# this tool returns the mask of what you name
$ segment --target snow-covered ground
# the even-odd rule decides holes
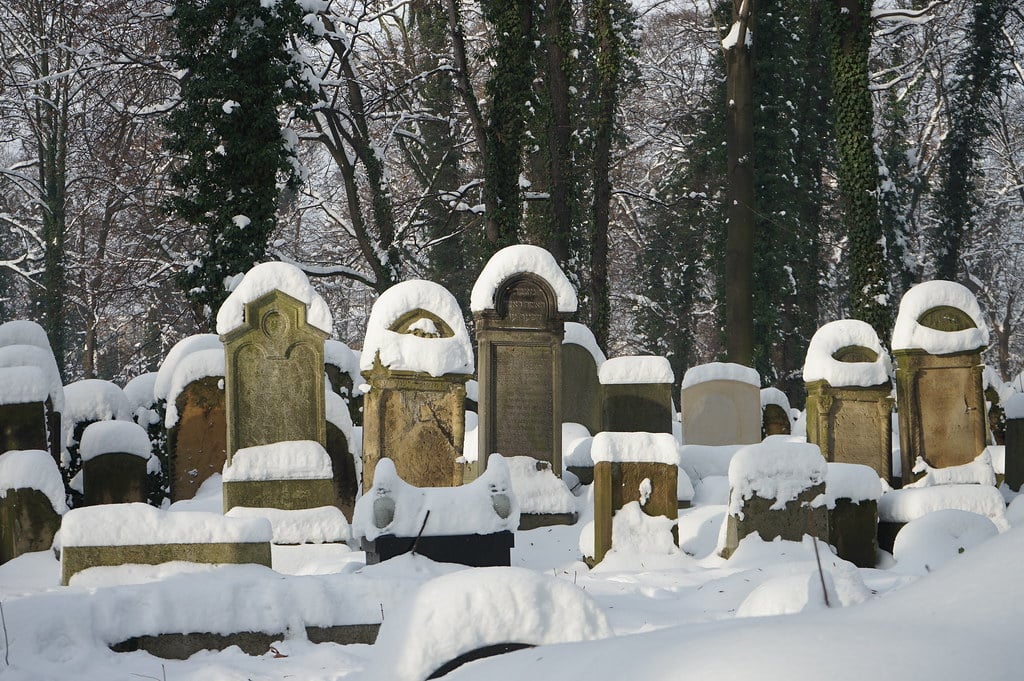
[[[1024,507],[1014,503],[1006,515],[1016,530],[957,533],[957,522],[922,529],[900,563],[885,555],[884,569],[859,569],[834,557],[821,545],[824,574],[819,574],[812,543],[744,541],[729,562],[713,554],[726,506],[704,504],[680,513],[679,536],[686,553],[638,556],[612,554],[594,570],[579,561],[579,536],[592,502],[586,490],[580,497],[580,523],[517,533],[512,564],[528,570],[480,569],[459,575],[464,568],[409,555],[367,567],[362,553],[337,544],[274,547],[274,570],[252,565],[215,567],[180,564],[94,568],[75,577],[69,587],[59,587],[59,563],[50,552],[27,554],[0,567],[0,592],[4,629],[0,643],[0,679],[110,680],[383,679],[414,678],[417,660],[433,671],[439,648],[457,651],[508,636],[546,645],[473,662],[449,674],[452,679],[724,679],[927,679],[931,680],[1024,679],[1024,648],[1018,644],[1024,598]],[[227,632],[240,630],[282,633],[272,652],[252,657],[235,648],[197,653],[187,660],[163,660],[144,652],[114,653],[107,646],[133,636],[166,632]],[[378,645],[309,643],[304,627],[382,621],[384,625]],[[216,475],[196,500],[175,506],[179,511],[220,510]]]

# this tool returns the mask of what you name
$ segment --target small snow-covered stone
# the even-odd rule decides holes
[[[566,322],[564,325],[564,333],[563,344],[573,344],[578,345],[586,349],[592,356],[598,369],[606,361],[606,357],[604,353],[598,345],[595,337],[592,332],[586,325],[575,322]]]
[[[896,536],[892,553],[900,570],[908,570],[924,574],[932,572],[946,563],[981,543],[998,535],[999,531],[991,519],[977,513],[956,509],[943,509],[933,511],[907,523]]]
[[[790,501],[794,500],[804,491],[825,481],[827,473],[827,464],[816,444],[793,442],[788,436],[771,436],[761,443],[744,447],[737,452],[730,462],[728,473],[731,493],[729,512],[733,515],[741,515],[743,501],[756,496],[762,499],[776,500],[771,509],[782,509]]]
[[[285,441],[276,443],[239,449],[233,456],[230,463],[226,464],[223,470],[223,481],[311,480],[332,478],[333,472],[329,456],[322,446],[314,441]]]
[[[35,322],[28,320],[11,320],[0,325],[0,347],[15,345],[28,345],[40,348],[52,354],[52,350],[45,331],[42,326]]]
[[[248,271],[242,281],[234,288],[217,313],[217,333],[223,335],[244,324],[244,306],[277,289],[307,305],[306,322],[330,335],[333,325],[333,320],[326,303],[310,283],[305,273],[293,265],[281,262],[268,262],[258,264]]]
[[[147,460],[151,455],[151,444],[145,429],[131,421],[98,421],[89,425],[83,432],[80,447],[80,454],[83,461],[88,461],[100,455],[111,453],[122,453],[131,454]]]
[[[35,489],[46,495],[56,513],[63,514],[68,510],[65,497],[65,488],[59,468],[49,453],[41,450],[11,450],[0,455],[0,498],[4,498],[8,490],[21,489]]]
[[[491,257],[481,272],[472,289],[470,305],[473,312],[478,312],[495,308],[497,291],[501,284],[515,275],[528,273],[538,276],[548,284],[554,293],[558,312],[575,312],[578,304],[576,291],[549,251],[536,246],[521,244],[506,247]]]
[[[179,418],[177,403],[178,398],[188,385],[203,378],[216,377],[225,377],[225,353],[223,348],[213,348],[191,352],[183,357],[176,363],[172,379],[166,394],[166,400],[165,427],[169,429],[177,425]]]
[[[66,405],[63,417],[68,430],[67,437],[72,438],[74,425],[87,421],[115,420],[130,421],[132,417],[132,409],[121,388],[111,382],[99,379],[87,379],[64,386]]]
[[[602,432],[594,436],[591,452],[592,459],[595,464],[602,461],[613,462],[645,462],[678,465],[680,460],[678,443],[672,435],[667,433],[631,432]]]
[[[835,387],[849,386],[868,387],[889,383],[891,373],[891,362],[888,354],[881,345],[873,328],[864,321],[847,319],[830,322],[819,328],[810,341],[803,369],[803,380],[807,383],[823,380]],[[834,356],[838,351],[851,346],[865,347],[876,354],[876,360],[872,362],[849,362],[837,360]]]
[[[42,348],[28,344],[16,344],[0,347],[0,368],[27,367],[37,367],[42,373],[46,394],[50,397],[53,411],[63,413],[65,409],[65,392],[53,353],[47,348]]]
[[[902,298],[893,332],[891,344],[893,350],[919,349],[937,355],[978,350],[988,346],[989,332],[976,298],[965,286],[951,281],[935,280],[919,284],[911,288]],[[927,311],[942,306],[952,307],[962,311],[971,318],[976,327],[958,331],[948,332],[922,326],[917,320]]]
[[[94,506],[74,509],[65,515],[61,527],[61,542],[63,547],[118,546],[189,543],[270,542],[272,537],[271,525],[265,518],[229,518],[219,514],[202,512],[177,512],[163,511],[143,503],[126,503]]]
[[[660,356],[624,356],[606,360],[599,368],[599,380],[602,385],[643,384],[653,384],[674,383],[674,376],[668,359]]]
[[[150,408],[156,401],[154,389],[158,372],[146,372],[128,381],[122,389],[122,391],[128,401],[133,414],[137,414],[140,408]]]
[[[563,481],[555,475],[549,467],[528,456],[505,457],[509,471],[512,487],[522,513],[539,514],[567,514],[576,512],[576,499]]]
[[[945,509],[955,509],[979,514],[989,518],[1001,532],[1009,528],[1005,513],[1006,504],[998,489],[994,487],[974,484],[954,484],[920,488],[905,488],[887,492],[880,498],[878,506],[880,521],[902,523],[907,523],[934,511]]]
[[[863,501],[877,501],[882,493],[881,481],[874,469],[865,465],[835,462],[831,462],[827,464],[826,489],[826,502],[829,508],[834,508],[837,499],[848,499],[856,503]]]
[[[164,359],[159,369],[153,388],[154,397],[158,400],[167,400],[168,395],[178,363],[185,357],[192,353],[204,350],[218,349],[223,353],[223,345],[216,334],[197,334],[183,339],[173,346]]]
[[[36,366],[17,366],[13,367],[0,368],[0,405],[7,405],[45,402],[49,395],[47,382],[43,370]]]

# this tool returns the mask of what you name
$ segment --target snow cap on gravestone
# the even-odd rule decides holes
[[[217,318],[217,333],[223,335],[243,325],[245,305],[258,299],[268,293],[278,290],[307,305],[306,322],[330,335],[333,325],[333,319],[325,301],[312,286],[304,273],[298,268],[291,264],[279,262],[268,262],[259,264],[250,269],[229,295],[218,311]]]
[[[915,285],[902,297],[893,332],[891,346],[893,350],[921,350],[936,355],[975,351],[985,348],[989,341],[989,332],[977,300],[973,294],[963,285],[951,281],[935,280]],[[959,310],[968,316],[975,327],[954,331],[943,331],[922,325],[919,321],[926,312],[941,307],[950,307]]]
[[[502,283],[511,277],[521,274],[533,274],[544,280],[554,293],[558,311],[565,313],[576,312],[578,304],[576,292],[550,252],[540,247],[529,245],[513,245],[500,250],[491,257],[481,272],[472,290],[470,303],[471,311],[476,312],[495,309],[497,292]]]
[[[823,380],[836,387],[871,387],[888,383],[892,372],[891,362],[888,354],[882,346],[873,328],[865,322],[859,320],[845,319],[825,324],[814,334],[809,344],[803,369],[803,379],[805,383]],[[868,349],[876,355],[875,361],[842,361],[834,356],[841,350],[854,346]]]

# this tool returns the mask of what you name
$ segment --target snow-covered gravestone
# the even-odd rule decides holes
[[[810,340],[802,375],[807,388],[807,439],[820,447],[822,453],[828,461],[870,466],[880,478],[891,480],[891,417],[892,405],[889,357],[871,326],[860,320],[840,320],[823,325]]]
[[[617,432],[671,433],[673,411],[672,390],[675,379],[669,362],[666,358],[657,356],[626,356],[611,359],[602,364],[599,373],[603,407],[603,430]]]
[[[358,388],[362,381],[359,365],[361,355],[359,351],[353,350],[343,342],[332,339],[327,339],[324,347],[325,363],[325,370],[330,389],[344,400],[348,409],[352,423],[358,426],[362,426],[363,394]]]
[[[827,468],[826,491],[826,504],[828,508],[829,543],[835,548],[839,557],[863,568],[873,568],[876,562],[878,527],[878,501],[882,492],[880,478],[875,470],[865,465],[845,463],[828,463]]]
[[[525,455],[548,462],[556,476],[561,476],[561,357],[565,318],[577,309],[577,294],[550,253],[536,246],[516,245],[501,250],[488,261],[472,289],[471,306],[474,315],[478,345],[479,413],[479,451],[482,455],[497,452],[507,456]]]
[[[780,536],[783,540],[800,541],[805,533],[823,540],[828,540],[828,523],[826,497],[826,483],[827,464],[816,445],[791,441],[785,436],[772,436],[761,443],[744,447],[731,458],[728,475],[730,491],[724,543],[719,550],[725,559],[732,555],[743,538],[756,532],[766,542]]]
[[[341,510],[348,520],[352,519],[355,504],[360,488],[361,461],[353,450],[356,443],[354,439],[354,430],[348,404],[335,392],[327,389],[325,397],[326,433],[327,440],[326,451],[330,459],[334,483],[334,505]]]
[[[136,423],[129,421],[99,421],[87,426],[82,435],[80,449],[84,498],[84,506],[119,503],[145,502],[147,497],[147,463],[151,455],[151,444],[145,430]]]
[[[151,456],[149,462],[147,498],[150,504],[159,507],[170,492],[169,471],[164,455],[166,443],[163,420],[161,416],[161,408],[155,395],[155,385],[158,372],[148,372],[139,375],[127,382],[122,390],[129,404],[133,421],[146,430],[151,446]]]
[[[218,347],[191,352],[175,363],[166,399],[164,423],[166,430],[171,499],[175,501],[193,498],[201,485],[213,474],[221,472],[226,460],[227,423],[225,399],[225,351],[218,341]]]
[[[980,355],[989,342],[988,330],[975,297],[962,285],[947,281],[929,281],[911,288],[902,298],[894,329],[891,343],[897,366],[896,377],[903,484],[913,481],[915,462],[920,457],[932,469],[971,463],[987,445],[986,405],[983,390],[983,366]]]
[[[50,549],[55,534],[60,529],[61,517],[67,510],[63,480],[56,463],[47,451],[41,450],[13,450],[0,454],[0,565],[25,553]]]
[[[677,517],[677,477],[679,473],[679,446],[671,433],[625,432],[602,432],[595,435],[591,451],[594,462],[594,563],[600,562],[612,547],[614,514],[630,502],[638,502],[643,512],[649,516],[663,516],[674,521]],[[678,537],[673,525],[673,540],[678,544]]]
[[[461,483],[462,471],[456,462],[463,454],[465,415],[465,384],[474,371],[472,347],[457,300],[439,284],[421,280],[398,283],[383,293],[374,304],[367,326],[359,368],[371,389],[364,397],[363,444],[364,486],[372,486],[374,469],[380,459],[390,458],[403,481],[418,487],[445,487]]]
[[[61,424],[65,403],[62,381],[44,331],[38,324],[24,320],[14,320],[0,326],[0,452],[11,450],[43,449],[49,451],[55,462],[59,462],[63,444]]]
[[[574,322],[564,322],[565,333],[562,348],[561,384],[562,420],[567,423],[577,423],[586,427],[590,433],[597,433],[603,428],[600,385],[597,375],[606,358],[589,328],[582,324]]]
[[[334,499],[332,475],[328,465],[327,479],[284,477],[287,461],[276,462],[265,473],[279,477],[256,479],[251,477],[228,480],[228,472],[236,452],[276,443],[314,442],[322,449],[326,443],[324,345],[333,324],[327,305],[298,268],[285,263],[271,262],[257,265],[251,269],[224,302],[217,314],[217,330],[225,347],[225,395],[227,426],[224,498],[225,511],[236,505],[287,508],[331,505]],[[265,489],[259,492],[262,502],[249,502],[244,495],[276,480],[289,480],[274,503],[263,503],[276,496]],[[249,476],[261,474],[248,468]]]
[[[717,362],[692,367],[684,374],[681,393],[684,441],[688,444],[715,445],[751,444],[761,441],[760,379],[756,370],[738,364]]]
[[[762,437],[774,435],[791,435],[793,425],[788,397],[779,388],[769,387],[760,390],[762,417]]]
[[[62,456],[61,467],[70,496],[72,506],[78,506],[82,500],[83,487],[81,471],[82,461],[80,446],[84,431],[92,424],[103,421],[122,421],[131,422],[131,407],[121,388],[111,382],[98,379],[87,379],[64,386],[65,402],[65,409],[63,414],[66,456]]]

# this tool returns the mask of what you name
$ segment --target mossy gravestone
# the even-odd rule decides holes
[[[674,377],[669,361],[665,357],[649,356],[627,356],[610,359],[603,363],[599,372],[603,417],[603,430],[614,432],[632,432],[671,433],[673,416],[672,392]]]
[[[497,452],[505,456],[529,456],[549,463],[556,476],[561,476],[562,372],[562,344],[566,314],[576,310],[576,294],[548,251],[530,246],[514,246],[501,250],[488,262],[473,289],[471,304],[473,309],[478,343],[479,413],[479,447],[481,462],[488,454]]]
[[[919,456],[933,469],[971,463],[987,445],[987,427],[981,354],[988,342],[988,332],[975,299],[966,288],[952,282],[934,281],[915,286],[903,297],[893,335],[892,344],[897,366],[896,377],[902,463],[902,480],[905,485],[914,479],[913,467]]]
[[[811,340],[804,369],[807,392],[807,439],[820,447],[822,453],[829,462],[867,465],[881,478],[891,480],[891,419],[892,403],[889,359],[871,326],[858,320],[841,320],[822,326]]]
[[[48,396],[44,374],[40,368],[29,366],[0,368],[0,453],[13,450],[51,450],[47,424],[53,407]]]
[[[598,346],[592,332],[582,324],[566,321],[562,353],[561,379],[562,421],[569,423],[578,423],[586,427],[590,433],[596,433],[602,430],[602,417],[601,388],[598,375],[601,366],[605,360],[605,356]]]
[[[683,377],[681,394],[684,441],[688,444],[714,445],[751,444],[761,441],[760,378],[755,369],[736,364],[715,362],[689,368]]]
[[[0,565],[25,553],[48,550],[52,545],[54,536],[61,526],[61,515],[67,511],[62,478],[57,465],[46,450],[16,450],[0,454]]]

